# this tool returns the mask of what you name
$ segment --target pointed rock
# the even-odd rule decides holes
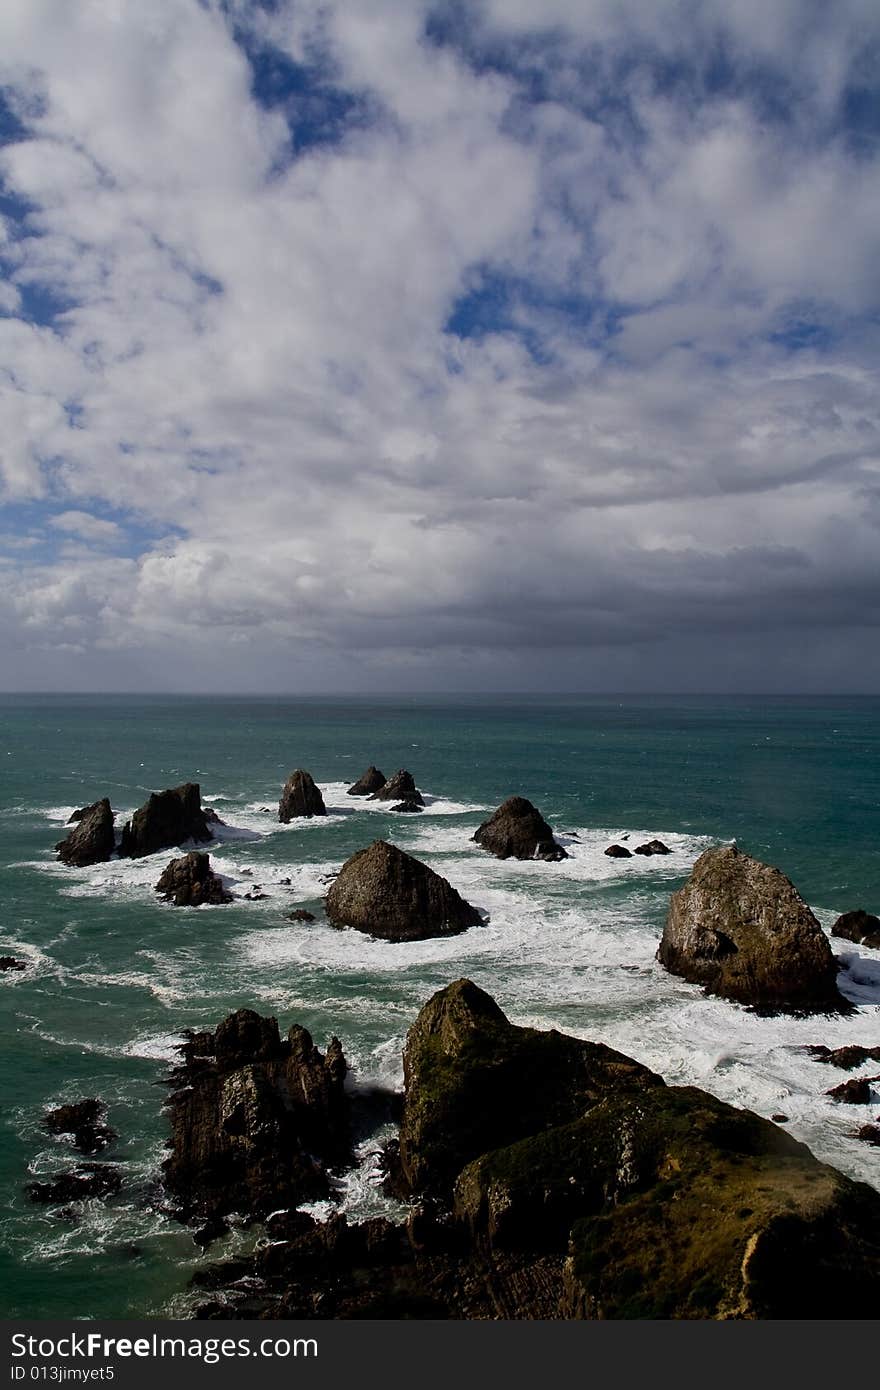
[[[349,857],[325,897],[327,916],[334,925],[350,927],[390,941],[410,941],[459,933],[482,922],[481,914],[460,896],[445,879],[421,862],[385,841],[378,841]]]
[[[831,947],[818,922],[791,882],[780,872],[732,846],[707,850],[697,861],[688,882],[671,897],[666,925],[656,958],[673,973],[705,986],[710,992],[768,1012],[835,1012],[849,1009],[836,987],[837,967]]]
[[[347,794],[351,796],[368,796],[378,792],[384,785],[386,781],[385,775],[374,766],[372,764],[354,784],[348,788]]]
[[[405,769],[400,769],[378,789],[374,793],[371,799],[389,800],[397,802],[412,802],[419,806],[423,806],[424,802],[421,794],[416,787],[412,775]]]
[[[289,823],[292,819],[302,817],[326,816],[326,807],[321,793],[309,772],[298,769],[290,774],[283,789],[279,807],[278,817],[280,822]]]
[[[147,801],[123,828],[120,856],[141,857],[164,849],[173,848],[190,841],[198,843],[208,842],[213,838],[201,806],[200,784],[186,783],[176,788],[151,794]]]
[[[472,839],[498,858],[536,859],[553,862],[568,858],[566,851],[554,841],[552,829],[535,806],[524,797],[513,796],[504,801],[489,819],[479,826]]]
[[[60,859],[70,866],[81,867],[108,860],[114,852],[115,843],[113,814],[109,800],[105,798],[75,813],[75,825],[66,838],[55,845]]]

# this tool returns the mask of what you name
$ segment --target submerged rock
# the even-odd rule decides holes
[[[326,1164],[344,1161],[350,1154],[349,1107],[343,1086],[347,1066],[338,1040],[334,1038],[323,1056],[305,1029],[295,1024],[282,1041],[276,1020],[243,1008],[228,1016],[213,1032],[190,1035],[183,1047],[184,1064],[172,1076],[177,1088],[170,1098],[171,1152],[163,1167],[166,1186],[177,1200],[181,1219],[215,1218],[234,1211],[248,1218],[263,1216],[276,1209],[330,1196]]]
[[[288,914],[288,920],[310,924],[316,920],[315,915],[304,909],[296,909]]]
[[[673,894],[657,958],[671,972],[706,987],[708,991],[764,1011],[833,1012],[850,1008],[837,989],[837,966],[828,941],[817,920],[790,881],[777,869],[762,863],[732,846],[708,850],[697,860],[688,883]]]
[[[289,823],[292,819],[302,817],[326,816],[326,807],[321,793],[309,772],[298,769],[290,774],[283,789],[279,805],[278,818],[281,823]]]
[[[400,769],[378,789],[373,794],[371,799],[390,800],[396,802],[412,802],[421,807],[425,804],[421,794],[417,789],[412,776],[406,769]]]
[[[616,843],[608,847],[604,852],[606,856],[614,858],[624,858],[633,857],[631,852],[628,848]]]
[[[193,851],[180,858],[173,859],[166,867],[155,887],[155,891],[178,906],[199,906],[203,904],[217,905],[233,902],[233,895],[224,888],[221,877],[211,868],[209,853]]]
[[[26,970],[26,962],[20,960],[12,956],[0,956],[0,972],[20,972]]]
[[[111,1196],[122,1188],[122,1177],[117,1167],[103,1164],[82,1164],[70,1171],[55,1174],[49,1181],[28,1183],[26,1190],[32,1201],[42,1204],[64,1203]]]
[[[54,1108],[45,1115],[44,1123],[49,1132],[56,1135],[69,1135],[73,1137],[74,1147],[87,1155],[102,1151],[117,1137],[116,1132],[104,1122],[104,1106],[98,1098],[87,1098]]]
[[[374,936],[393,941],[410,941],[459,933],[482,922],[481,914],[460,896],[447,881],[427,866],[393,845],[379,839],[370,846],[354,854],[346,861],[327,894],[325,902],[328,919],[336,926],[349,926]]]
[[[77,867],[82,867],[108,860],[115,850],[114,818],[109,799],[104,798],[75,813],[75,825],[65,839],[57,843],[56,848],[60,859],[66,864]]]
[[[634,853],[638,855],[648,856],[659,855],[666,855],[671,853],[670,849],[659,839],[654,839],[635,847]]]
[[[399,803],[390,807],[390,811],[396,813],[421,813],[423,810],[423,803],[410,799]]]
[[[378,792],[385,785],[386,779],[384,774],[374,766],[371,765],[354,784],[348,788],[347,794],[351,796],[368,796]]]
[[[123,827],[120,856],[140,857],[190,842],[202,843],[210,841],[213,837],[201,805],[200,784],[186,783],[178,787],[150,795],[146,803],[134,813],[132,819]]]
[[[552,829],[534,805],[524,797],[512,796],[502,803],[489,819],[478,827],[472,838],[484,849],[500,858],[535,859],[552,862],[568,858],[567,852],[554,841]]]
[[[880,918],[862,909],[856,909],[840,916],[831,928],[831,936],[840,938],[875,949],[880,949]]]

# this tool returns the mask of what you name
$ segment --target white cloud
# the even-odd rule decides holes
[[[49,0],[9,0],[0,13],[2,68],[30,137],[0,150],[0,178],[29,212],[0,245],[8,270],[0,329],[0,475],[8,500],[43,500],[45,527],[62,541],[54,558],[40,548],[5,571],[5,620],[25,684],[60,646],[102,654],[94,679],[142,679],[173,652],[175,679],[223,681],[223,651],[247,652],[251,671],[285,680],[310,656],[314,683],[344,679],[355,651],[363,680],[397,684],[397,670],[444,671],[462,650],[462,680],[524,670],[519,651],[676,643],[716,625],[737,633],[805,620],[839,623],[861,591],[865,620],[876,621],[877,354],[858,317],[876,303],[877,166],[835,130],[818,133],[877,20],[854,0],[805,31],[802,6],[641,5],[549,0],[536,26],[534,6],[486,4],[484,23],[545,59],[546,90],[526,98],[515,73],[473,68],[461,53],[422,39],[427,5],[381,0],[367,9],[333,3],[236,7],[239,21],[301,63],[317,51],[340,87],[370,97],[372,118],[291,158],[286,122],[254,101],[248,63],[218,6],[180,0],[60,5]],[[638,63],[615,95],[627,110],[601,104],[608,75],[625,52],[690,56],[722,30],[738,69],[800,53],[816,92],[774,125],[750,92],[656,91]],[[451,309],[488,276],[510,286],[508,326],[462,341],[444,331]],[[832,326],[835,348],[790,355],[784,334],[813,309]],[[105,507],[165,533],[133,560],[106,554],[124,537]],[[64,307],[49,328],[22,322],[20,295],[50,296]],[[585,49],[595,58],[596,91],[583,88]],[[494,668],[472,657],[475,647],[494,652]]]

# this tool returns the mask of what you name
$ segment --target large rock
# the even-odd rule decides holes
[[[455,934],[481,923],[481,914],[460,896],[447,881],[427,866],[388,842],[377,840],[370,846],[357,852],[346,861],[327,894],[325,901],[328,919],[336,926],[349,926],[374,936],[393,941],[410,941]]]
[[[875,949],[880,949],[880,918],[861,909],[856,909],[841,915],[831,928],[831,936],[840,938]]]
[[[293,818],[323,816],[327,814],[325,804],[321,793],[309,772],[298,769],[290,774],[284,786],[279,805],[278,817],[280,822],[289,823]]]
[[[233,901],[233,895],[225,889],[221,877],[210,867],[210,857],[207,853],[194,851],[173,860],[166,867],[156,885],[156,891],[177,906],[199,906],[205,904],[219,905]]]
[[[552,862],[568,858],[566,851],[555,842],[551,828],[534,805],[522,796],[512,796],[505,801],[486,822],[480,825],[472,839],[498,858],[537,859]]]
[[[65,839],[59,842],[56,847],[60,859],[70,866],[81,867],[108,860],[115,850],[114,819],[109,799],[103,799],[75,813],[74,827]]]
[[[400,769],[380,787],[373,794],[371,799],[389,800],[395,802],[414,803],[419,806],[423,806],[424,802],[421,794],[416,787],[412,776],[406,769]]]
[[[399,1138],[399,1186],[404,1192],[450,1195],[455,1177],[467,1163],[482,1153],[544,1129],[575,1120],[611,1090],[641,1090],[662,1084],[661,1079],[642,1065],[601,1044],[512,1025],[494,1000],[469,980],[463,978],[431,997],[410,1029],[404,1053],[405,1100]]]
[[[202,843],[210,841],[213,837],[201,805],[200,784],[186,783],[178,787],[150,795],[147,801],[124,827],[120,849],[120,856],[140,857],[189,842]]]
[[[351,796],[369,796],[380,791],[386,782],[385,775],[371,764],[362,776],[348,789],[347,794]]]
[[[672,896],[663,937],[656,957],[671,972],[703,986],[710,992],[765,1011],[830,1012],[848,1009],[836,985],[837,967],[829,943],[818,922],[791,882],[777,869],[764,864],[733,846],[707,850],[697,861],[688,882]]]
[[[347,1066],[337,1038],[322,1056],[305,1029],[295,1024],[282,1041],[276,1020],[243,1008],[227,1017],[214,1032],[191,1035],[182,1050],[185,1063],[172,1075],[177,1087],[169,1101],[172,1134],[170,1155],[163,1166],[166,1186],[175,1197],[182,1219],[215,1218],[234,1211],[248,1218],[268,1215],[270,1211],[330,1195],[325,1164],[345,1161],[350,1150],[348,1101],[343,1086]]]

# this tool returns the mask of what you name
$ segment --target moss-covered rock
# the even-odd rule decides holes
[[[579,1117],[609,1091],[661,1086],[661,1079],[637,1062],[605,1046],[569,1037],[554,1031],[544,1032],[512,1025],[492,998],[470,981],[463,978],[438,993],[424,1006],[408,1035],[404,1056],[405,1098],[400,1134],[400,1185],[404,1191],[448,1195],[461,1168],[482,1153]]]
[[[672,896],[663,936],[658,951],[658,960],[673,973],[705,986],[710,992],[765,1011],[840,1012],[850,1008],[836,987],[837,967],[830,945],[819,923],[790,880],[778,870],[731,846],[707,850],[697,861],[688,882]]]

